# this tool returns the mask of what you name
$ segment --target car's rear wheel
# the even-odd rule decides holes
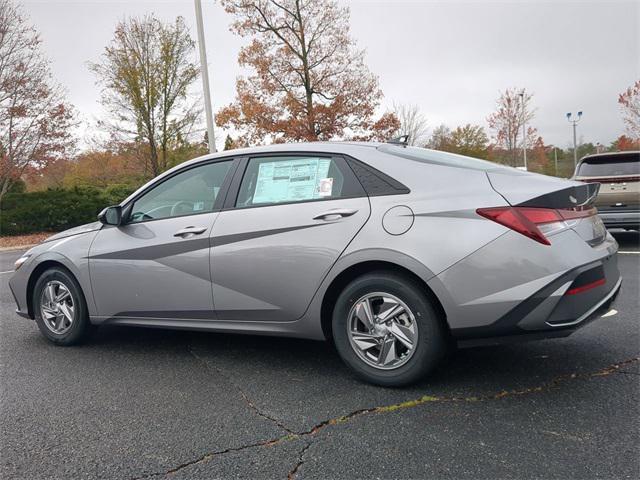
[[[332,329],[336,347],[343,360],[359,377],[369,382],[384,386],[403,386],[413,383],[429,374],[444,356],[448,343],[443,323],[424,291],[411,279],[393,272],[380,271],[366,274],[353,280],[343,291],[336,302],[333,314]]]
[[[81,343],[89,333],[91,328],[85,298],[79,285],[73,276],[64,269],[55,267],[44,271],[36,282],[33,297],[33,305],[36,322],[42,334],[54,344],[66,346]]]

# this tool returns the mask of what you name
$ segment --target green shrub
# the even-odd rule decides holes
[[[54,189],[25,193],[8,193],[4,196],[0,210],[0,235],[15,235],[46,231],[60,231],[94,221],[100,210],[106,206],[117,204],[129,195],[133,189],[123,185],[114,185],[104,190],[91,187],[77,187],[70,189]]]
[[[135,189],[128,185],[124,184],[114,184],[104,189],[103,193],[103,197],[105,200],[105,206],[117,205],[130,195]]]

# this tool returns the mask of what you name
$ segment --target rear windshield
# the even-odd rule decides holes
[[[640,175],[640,154],[631,154],[623,156],[619,155],[608,157],[595,157],[592,159],[586,158],[580,165],[578,171],[578,176],[589,176],[593,177],[606,176]]]
[[[378,150],[385,153],[412,160],[424,163],[436,164],[455,167],[462,168],[486,171],[500,169],[502,166],[495,163],[461,155],[440,151],[408,146],[406,147],[387,144],[379,146]]]

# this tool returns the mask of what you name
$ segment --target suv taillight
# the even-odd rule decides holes
[[[545,245],[551,244],[545,235],[570,227],[571,221],[592,216],[598,212],[594,207],[583,209],[555,209],[531,207],[491,207],[477,209],[476,213],[488,219],[498,223]]]

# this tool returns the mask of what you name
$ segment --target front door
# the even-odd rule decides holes
[[[131,212],[120,227],[105,226],[98,234],[90,249],[89,263],[92,286],[99,317],[183,319],[213,319],[213,307],[209,262],[210,249],[209,234],[218,214],[219,194],[231,167],[231,161],[227,160],[188,167],[153,186],[122,210]]]
[[[307,155],[271,155],[245,159],[246,167],[235,198],[219,215],[212,231],[212,277],[215,309],[219,320],[256,321],[291,321],[300,318],[305,312],[321,282],[332,266],[369,217],[370,207],[368,197],[342,157]]]

